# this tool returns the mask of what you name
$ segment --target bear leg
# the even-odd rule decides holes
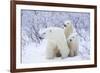
[[[56,48],[56,45],[53,43],[49,41],[47,44],[49,45],[47,45],[46,54],[46,58],[49,59],[53,59],[55,57],[55,53],[54,49]]]
[[[74,52],[71,48],[69,55],[71,57],[73,57],[75,54],[75,50]]]
[[[69,51],[64,49],[62,49],[60,50],[61,56],[62,60],[63,59],[67,57],[68,57],[69,53]]]
[[[49,59],[53,59],[55,55],[53,51],[54,50],[50,50],[50,49],[46,51],[46,58]]]
[[[78,50],[75,50],[74,52],[74,56],[77,56],[78,54]]]

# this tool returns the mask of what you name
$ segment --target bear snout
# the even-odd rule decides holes
[[[40,40],[45,39],[43,37],[39,36],[39,39],[42,39]]]

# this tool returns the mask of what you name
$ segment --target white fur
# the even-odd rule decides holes
[[[76,33],[72,33],[68,38],[67,41],[70,51],[69,56],[71,56],[72,57],[77,55],[78,54],[79,42],[77,36],[77,34]]]
[[[43,35],[44,33],[43,37],[44,36],[46,40],[47,38],[47,42],[46,53],[46,57],[47,59],[51,59],[55,57],[56,57],[57,52],[60,52],[62,58],[64,58],[68,57],[69,53],[69,47],[68,47],[66,38],[64,32],[64,30],[60,28],[56,27],[49,27],[51,28],[47,28],[44,32]]]

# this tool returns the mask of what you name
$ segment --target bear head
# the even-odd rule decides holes
[[[39,34],[40,34],[39,38],[42,39],[46,38],[48,36],[52,33],[52,29],[48,29],[46,28],[45,30],[45,28],[41,31],[40,29]]]

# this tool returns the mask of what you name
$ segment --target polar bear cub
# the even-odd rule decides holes
[[[67,40],[68,46],[70,49],[70,51],[69,56],[72,57],[77,55],[78,54],[79,42],[77,36],[77,34],[76,33],[72,33],[68,38]]]
[[[50,28],[46,28],[44,32],[43,31],[42,36],[45,37],[43,38],[47,40],[46,53],[46,58],[49,59],[54,59],[52,58],[56,57],[56,55],[59,51],[61,55],[61,58],[65,58],[68,57],[70,51],[68,45],[67,46],[67,41],[64,33],[64,29],[56,27],[48,27]]]

